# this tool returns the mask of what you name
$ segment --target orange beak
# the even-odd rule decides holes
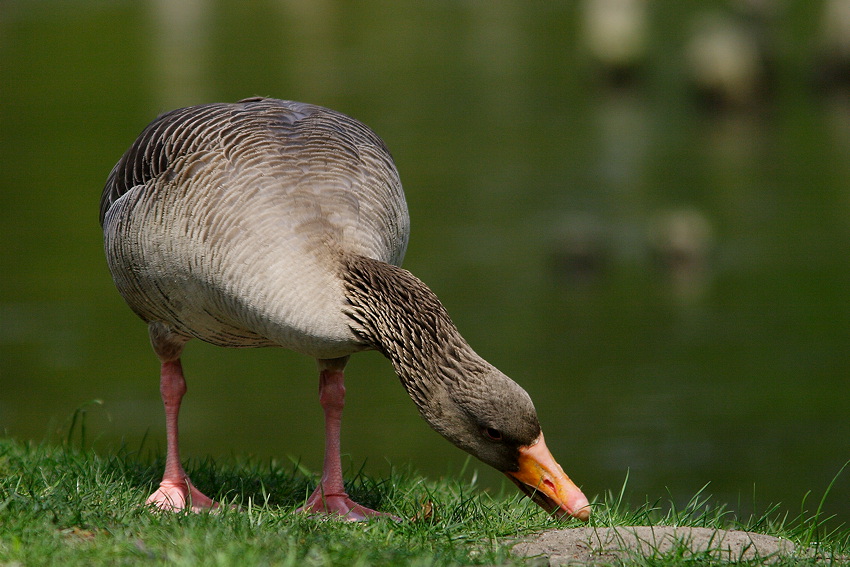
[[[527,495],[536,503],[553,515],[560,517],[569,515],[587,522],[591,512],[588,500],[578,487],[569,479],[560,466],[554,459],[547,447],[542,434],[537,441],[531,445],[519,448],[519,471],[504,473]]]

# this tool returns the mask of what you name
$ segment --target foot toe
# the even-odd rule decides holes
[[[187,478],[182,482],[175,482],[163,481],[158,488],[146,501],[146,505],[153,506],[164,511],[175,511],[190,510],[195,513],[217,508],[219,504],[200,492]]]
[[[358,504],[349,498],[347,494],[322,495],[314,493],[307,501],[304,506],[298,508],[298,512],[313,514],[322,514],[330,516],[338,516],[342,519],[349,521],[364,521],[370,518],[379,517],[385,517],[397,521],[401,519],[393,515],[368,508]]]

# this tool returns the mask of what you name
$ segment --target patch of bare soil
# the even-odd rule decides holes
[[[720,561],[763,560],[766,564],[793,553],[795,549],[794,544],[787,540],[751,532],[684,527],[658,526],[613,527],[588,527],[547,531],[538,535],[534,539],[517,544],[513,549],[514,554],[521,557],[538,557],[548,559],[549,566],[574,565],[605,565],[639,557],[655,556],[672,554],[676,557],[702,557]]]

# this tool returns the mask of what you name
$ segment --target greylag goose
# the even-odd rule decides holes
[[[163,480],[146,502],[163,510],[202,510],[219,506],[194,486],[181,464],[178,446],[178,413],[186,388],[180,357],[186,341],[194,338],[224,347],[280,346],[311,356],[318,361],[320,401],[325,417],[326,443],[322,478],[301,511],[334,514],[353,520],[386,515],[353,502],[345,492],[340,461],[340,431],[345,389],[343,372],[350,355],[366,349],[378,350],[390,360],[401,382],[427,423],[455,445],[506,474],[519,488],[552,514],[588,519],[589,502],[548,451],[531,398],[520,386],[477,355],[460,334],[432,290],[400,266],[408,242],[409,222],[404,194],[391,155],[381,139],[362,123],[335,111],[309,104],[253,97],[233,104],[206,104],[167,112],[149,124],[111,171],[102,194],[100,213],[106,257],[115,285],[132,310],[147,323],[152,346],[161,363],[160,388],[166,416],[167,451]]]

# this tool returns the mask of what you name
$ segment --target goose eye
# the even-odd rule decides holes
[[[500,431],[496,429],[492,428],[485,428],[483,434],[491,440],[496,441],[502,441],[502,435]]]

